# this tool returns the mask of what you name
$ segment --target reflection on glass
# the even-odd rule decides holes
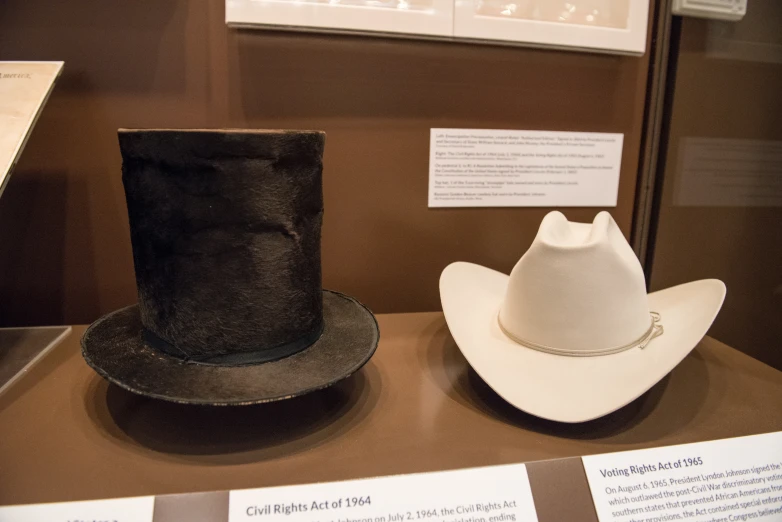
[[[778,0],[751,0],[745,18],[739,22],[722,23],[686,17],[682,18],[679,44],[674,46],[676,70],[672,107],[665,123],[668,128],[667,148],[662,155],[665,169],[653,253],[650,287],[652,291],[705,277],[724,280],[728,290],[724,305],[708,335],[782,370],[782,183],[782,2]]]
[[[568,1],[554,0],[474,0],[475,13],[481,16],[498,17],[580,25],[597,26],[623,29],[628,27],[630,0],[572,0]]]
[[[369,7],[385,9],[421,11],[432,11],[434,8],[434,0],[275,0],[280,3],[299,5],[308,4],[322,4],[329,5],[350,6]]]
[[[752,8],[747,15],[742,23],[715,21],[709,21],[706,42],[706,56],[710,57],[737,60],[782,64],[782,34],[779,24],[782,19],[782,2],[775,0],[767,0],[752,3]]]

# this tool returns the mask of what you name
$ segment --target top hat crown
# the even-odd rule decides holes
[[[141,317],[148,339],[169,354],[198,362],[261,362],[279,357],[303,339],[317,338],[323,327],[320,255],[320,234],[323,210],[321,181],[324,132],[255,132],[239,134],[221,132],[143,131],[121,131],[118,136],[123,157],[123,180],[127,202]]]
[[[120,130],[119,139],[139,304],[106,315],[92,324],[81,341],[86,362],[107,379],[134,392],[172,401],[203,404],[246,404],[288,398],[331,385],[360,368],[376,350],[379,329],[370,311],[349,296],[322,289],[320,247],[323,212],[322,168],[325,134],[318,131],[211,130]]]

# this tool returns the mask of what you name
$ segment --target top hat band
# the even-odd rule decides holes
[[[304,350],[316,342],[322,334],[325,326],[322,320],[317,327],[294,341],[273,347],[266,347],[251,351],[226,354],[210,355],[194,355],[188,354],[181,349],[170,343],[145,327],[143,329],[143,339],[152,347],[166,354],[189,363],[193,363],[218,366],[238,366],[260,364],[270,362],[288,357]]]

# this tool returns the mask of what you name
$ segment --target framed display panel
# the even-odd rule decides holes
[[[368,32],[401,33],[412,35],[451,36],[453,31],[453,0],[226,0],[226,24],[235,26],[256,25],[298,27],[334,31],[357,31]]]
[[[353,0],[226,0],[226,23],[233,26],[272,26],[327,31],[357,31],[367,33],[377,32],[407,36],[437,37],[464,40],[469,39],[543,47],[569,48],[576,50],[609,52],[625,54],[643,54],[645,50],[649,0]]]
[[[649,0],[454,0],[454,37],[510,41],[545,47],[561,47],[638,54],[645,53],[647,23],[649,7]]]

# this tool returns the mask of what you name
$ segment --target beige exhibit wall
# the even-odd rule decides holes
[[[715,277],[727,284],[725,305],[709,333],[716,338],[782,370],[782,32],[782,4],[776,0],[752,0],[746,17],[738,26],[685,18],[681,32],[681,42],[670,125],[670,136],[651,283],[653,290],[696,279]],[[682,157],[687,138],[729,138],[728,145],[743,147],[744,140],[759,140],[762,146],[776,148],[777,153],[760,155],[754,161],[750,153],[743,154],[748,159],[717,164],[722,171],[724,182],[731,185],[727,203],[741,195],[747,185],[756,186],[754,205],[760,202],[773,206],[723,205],[710,207],[677,204],[676,193],[683,183]]]
[[[224,0],[159,0],[144,3],[122,2],[7,0],[0,3],[0,59],[65,60],[65,69],[0,203],[0,325],[90,322],[101,314],[136,301],[136,294],[116,132],[119,127],[215,128],[223,127],[324,129],[327,133],[324,180],[323,276],[325,286],[354,295],[379,313],[439,310],[438,280],[441,270],[451,261],[466,260],[507,272],[530,244],[547,208],[427,209],[429,129],[433,127],[523,129],[611,132],[625,133],[618,203],[611,211],[626,235],[631,229],[645,102],[648,57],[630,57],[443,42],[230,29],[224,25]],[[566,209],[570,219],[591,221],[598,209]]]

